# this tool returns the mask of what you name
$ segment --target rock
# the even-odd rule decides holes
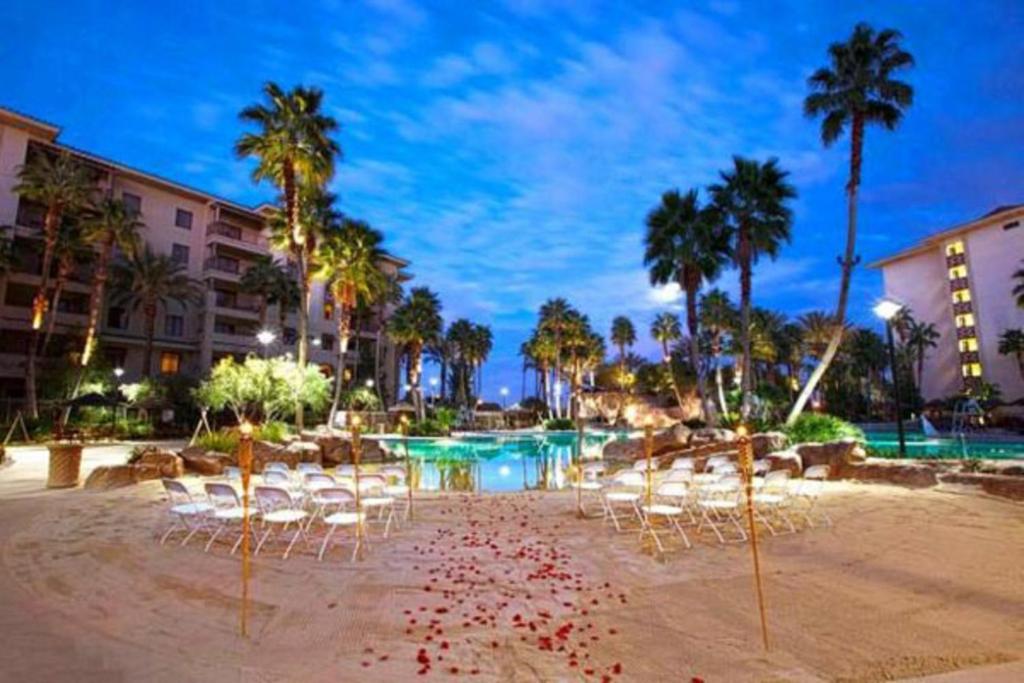
[[[338,436],[330,435],[322,435],[317,437],[316,442],[321,450],[321,457],[322,463],[326,466],[331,466],[351,462],[351,445],[348,440]]]
[[[253,458],[252,473],[262,473],[267,463],[272,462],[283,462],[287,464],[290,469],[295,469],[300,459],[300,454],[294,451],[289,451],[279,445],[264,441],[253,441]]]
[[[1024,500],[1024,477],[1017,475],[1005,475],[959,472],[952,472],[939,475],[939,481],[943,484],[950,484],[978,486],[987,494],[1018,501]]]
[[[1024,461],[1020,460],[999,460],[995,461],[983,461],[978,470],[982,473],[1009,476],[1024,476]]]
[[[90,473],[84,484],[84,489],[103,491],[133,485],[139,481],[135,465],[114,465],[112,466],[99,466]]]
[[[847,463],[839,467],[838,474],[841,478],[863,481],[887,483],[914,488],[924,488],[937,485],[938,481],[939,468],[929,463],[909,463],[888,461],[881,459],[872,459],[862,463]]]
[[[735,432],[731,430],[723,428],[702,428],[694,431],[690,434],[689,441],[689,445],[694,446],[698,446],[713,443],[731,443],[735,441],[737,437]]]
[[[755,458],[762,458],[770,453],[782,450],[786,448],[788,442],[788,438],[783,432],[765,432],[755,434],[751,437],[751,441]]]
[[[184,476],[185,471],[183,459],[173,452],[168,450],[160,449],[154,449],[144,452],[137,462],[136,465],[150,465],[156,467],[160,477],[177,478]]]
[[[792,477],[798,477],[802,475],[804,468],[804,464],[800,454],[793,450],[784,450],[770,453],[765,457],[769,463],[770,471],[784,470],[789,471]]]
[[[285,451],[298,454],[299,462],[312,463],[322,463],[322,454],[321,447],[315,443],[297,441],[293,441],[286,446]]]
[[[820,465],[828,465],[832,472],[836,472],[843,466],[851,462],[851,456],[854,449],[859,445],[855,439],[843,439],[838,441],[826,443],[805,443],[794,446],[793,450],[800,454],[804,468]]]
[[[863,446],[858,443],[851,451],[848,458],[848,462],[853,463],[858,463],[866,461],[867,457],[867,453]]]
[[[189,447],[180,452],[180,456],[187,470],[205,476],[217,476],[222,475],[226,466],[232,463],[231,457],[225,454],[212,451],[208,452],[198,447]]]
[[[154,464],[140,463],[132,466],[134,470],[134,474],[136,482],[145,481],[164,478],[160,466]]]

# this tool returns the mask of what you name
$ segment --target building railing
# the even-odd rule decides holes
[[[977,351],[960,351],[960,359],[962,364],[973,363],[980,363],[980,353]]]
[[[954,314],[959,315],[967,314],[973,312],[972,304],[968,301],[964,302],[953,302],[953,308]]]
[[[267,248],[268,244],[266,239],[260,234],[245,228],[221,221],[216,221],[209,224],[207,228],[207,236],[222,236],[237,241],[245,243],[262,248]]]
[[[244,272],[240,262],[233,260],[215,256],[206,259],[204,263],[204,269],[239,275]]]
[[[261,309],[260,301],[256,297],[241,296],[219,292],[215,294],[214,303],[217,307],[241,311],[254,312],[258,313]]]
[[[969,289],[969,283],[968,278],[958,278],[950,281],[950,290],[953,292]]]
[[[958,339],[973,338],[977,337],[977,332],[975,326],[968,326],[966,327],[959,327],[956,331],[956,335]]]

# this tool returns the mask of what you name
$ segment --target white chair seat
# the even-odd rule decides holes
[[[361,498],[361,505],[365,507],[381,507],[388,506],[393,504],[393,499],[389,497],[367,497],[365,498]]]
[[[624,492],[610,492],[604,495],[607,500],[615,502],[634,502],[640,499],[640,493]]]
[[[349,512],[338,512],[329,515],[323,519],[325,523],[331,525],[353,525],[358,523],[365,515],[361,513]]]
[[[724,483],[714,483],[704,484],[701,488],[705,491],[713,493],[727,493],[737,490],[736,486],[732,484],[722,482]]]
[[[214,518],[220,520],[239,520],[245,518],[245,510],[241,507],[236,507],[232,508],[227,508],[217,509],[214,513]],[[255,516],[255,511],[250,509],[250,516]]]
[[[184,503],[176,505],[171,508],[172,513],[180,515],[195,515],[207,513],[213,510],[213,505],[205,502],[196,502],[194,503]]]
[[[733,509],[737,508],[737,503],[732,500],[699,500],[699,505],[704,508],[720,510]]]
[[[327,481],[313,481],[304,484],[306,490],[312,492],[320,490],[326,488],[332,488],[337,486],[338,484]]]
[[[778,494],[764,493],[754,493],[753,499],[755,503],[761,503],[769,505],[776,505],[780,504],[785,500],[784,496]]]
[[[601,490],[603,486],[600,482],[592,481],[584,481],[579,484],[579,488],[583,490],[593,491],[597,490]]]
[[[392,496],[404,496],[408,494],[409,490],[408,486],[402,485],[389,485],[384,487],[384,491],[387,495]]]
[[[263,515],[264,521],[270,523],[279,523],[284,524],[297,522],[303,520],[308,517],[308,513],[302,510],[286,509],[283,509],[270,512]]]
[[[650,506],[643,505],[642,509],[645,513],[655,515],[671,516],[682,515],[683,511],[680,507],[662,504],[654,504]]]

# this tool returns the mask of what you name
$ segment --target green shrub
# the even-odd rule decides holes
[[[447,431],[445,432],[450,432],[451,428],[455,426],[458,415],[455,409],[447,407],[438,407],[434,412],[433,419]]]
[[[200,436],[196,444],[208,451],[214,451],[229,454],[233,453],[237,450],[239,439],[237,432],[226,430],[219,430],[218,432],[206,433]]]
[[[339,404],[344,408],[348,410],[363,411],[373,411],[380,410],[382,407],[380,399],[374,391],[367,387],[357,387],[341,393]]]
[[[450,432],[449,428],[436,419],[427,419],[420,421],[413,421],[409,426],[409,435],[422,437],[437,436],[448,436]]]
[[[136,439],[153,437],[154,427],[150,422],[129,417],[129,418],[119,420],[116,427],[115,434],[120,438]]]
[[[784,429],[791,443],[796,444],[810,442],[828,442],[846,438],[854,438],[861,442],[865,442],[865,435],[860,428],[832,415],[813,413],[803,413],[793,425]]]
[[[547,420],[544,424],[544,429],[548,431],[561,431],[574,430],[576,426],[573,420],[569,418],[555,418]]]
[[[290,428],[286,423],[278,421],[273,421],[262,424],[256,430],[255,439],[266,441],[273,443],[284,443],[287,437],[290,433]]]

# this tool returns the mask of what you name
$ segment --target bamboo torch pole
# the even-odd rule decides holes
[[[352,441],[352,451],[354,483],[355,509],[357,517],[356,528],[356,544],[357,550],[356,555],[357,559],[363,559],[363,542],[365,533],[362,510],[360,484],[360,469],[361,447],[360,431],[361,421],[359,415],[352,415],[350,422]]]
[[[737,430],[738,438],[740,464],[744,476],[747,514],[750,537],[756,593],[760,618],[763,646],[766,652],[770,649],[763,586],[760,565],[757,529],[754,512],[753,489],[753,451],[752,442],[748,434],[746,427],[741,425]]]
[[[655,548],[653,530],[648,528],[651,522],[651,516],[649,512],[651,508],[653,497],[653,424],[649,418],[644,423],[644,450],[646,462],[645,473],[645,484],[643,516],[641,522],[643,526],[642,533],[643,540],[642,549],[645,554],[654,554]]]
[[[412,522],[414,517],[413,510],[413,474],[411,466],[411,461],[408,444],[408,436],[409,424],[408,417],[403,414],[400,418],[400,428],[405,458],[406,481],[408,500],[408,520]]]
[[[242,555],[242,576],[240,618],[240,631],[242,636],[246,638],[248,630],[247,626],[249,595],[249,583],[251,575],[251,531],[250,508],[250,485],[253,455],[252,444],[253,425],[244,419],[239,426],[239,432],[240,438],[238,459],[242,485],[242,504],[243,508],[241,549]]]
[[[579,409],[579,402],[577,398],[577,412],[576,416],[577,428],[577,436],[575,448],[576,472],[576,497],[577,515],[580,519],[585,517],[582,501],[583,463],[584,422]]]

